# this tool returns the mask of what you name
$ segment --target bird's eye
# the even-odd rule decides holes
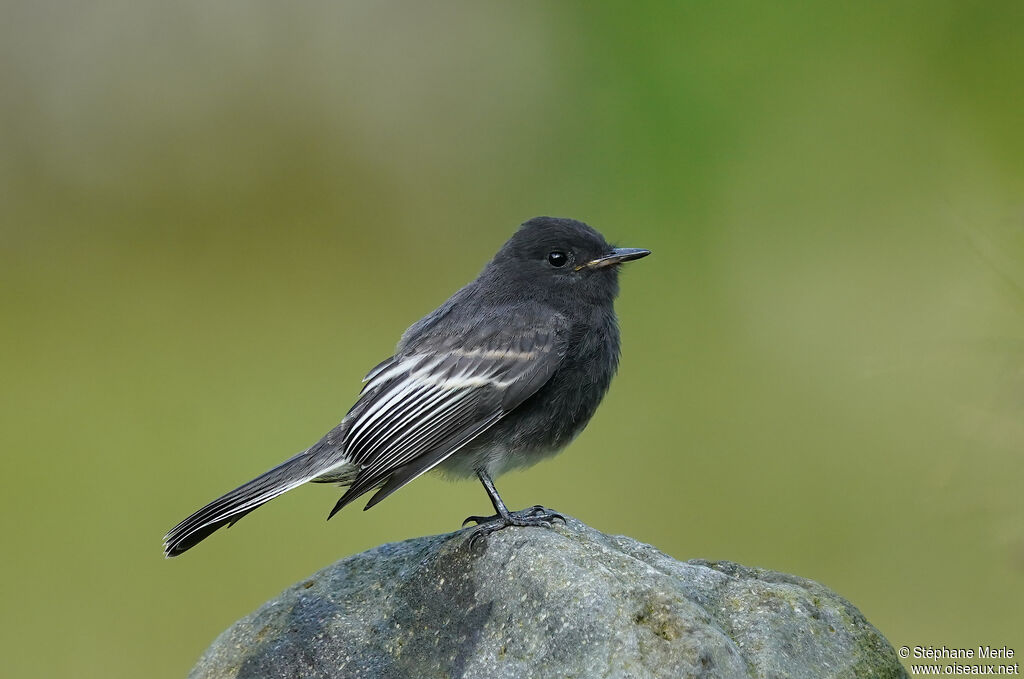
[[[554,251],[549,253],[547,258],[549,263],[554,267],[563,267],[568,261],[568,256],[564,253],[560,251]]]

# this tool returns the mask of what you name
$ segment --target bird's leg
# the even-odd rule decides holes
[[[487,492],[496,513],[490,516],[469,516],[463,523],[464,527],[469,521],[479,524],[470,537],[471,545],[481,538],[510,526],[528,526],[551,527],[556,519],[565,522],[564,517],[556,512],[540,505],[536,505],[527,509],[512,512],[508,510],[497,491],[492,480],[487,472],[483,470],[478,470],[477,475]]]

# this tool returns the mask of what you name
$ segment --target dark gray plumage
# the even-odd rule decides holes
[[[495,516],[468,518],[479,523],[474,540],[509,525],[549,526],[559,515],[540,506],[510,513],[496,492],[491,478],[509,469],[527,466],[561,449],[585,427],[606,391],[619,363],[619,333],[612,303],[618,292],[618,264],[648,255],[648,250],[613,248],[592,228],[576,220],[539,217],[524,223],[474,280],[404,333],[393,355],[368,373],[360,397],[341,423],[310,448],[203,507],[173,528],[163,539],[167,557],[181,554],[224,525],[230,525],[271,499],[306,482],[339,483],[349,487],[328,517],[368,491],[378,489],[366,505],[367,509],[423,473],[437,468],[453,476],[479,476],[496,511]]]

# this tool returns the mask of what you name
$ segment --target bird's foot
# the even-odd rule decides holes
[[[504,529],[510,526],[527,527],[534,526],[548,528],[552,527],[555,521],[560,521],[564,524],[566,520],[562,515],[541,505],[535,506],[503,515],[497,514],[489,516],[471,516],[464,519],[463,526],[471,522],[476,523],[477,527],[471,534],[469,541],[471,548],[478,541],[493,533]]]

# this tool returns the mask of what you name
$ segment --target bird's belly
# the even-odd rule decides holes
[[[529,467],[543,459],[559,453],[562,448],[537,448],[510,450],[508,446],[496,441],[487,446],[475,445],[462,449],[450,457],[437,468],[443,475],[455,478],[463,478],[475,476],[478,470],[484,470],[493,478],[509,470]]]
[[[596,409],[605,389],[598,388],[583,398],[570,398],[571,404],[565,403],[566,407],[556,407],[550,400],[537,398],[534,403],[527,402],[524,406],[497,423],[450,457],[439,467],[443,474],[455,477],[474,476],[478,470],[485,470],[493,477],[514,469],[523,469],[560,452],[584,429]]]
[[[441,464],[440,469],[443,473],[457,477],[473,476],[478,470],[485,470],[493,477],[509,470],[528,467],[562,450],[583,430],[595,412],[609,386],[617,364],[618,338],[613,316],[604,319],[608,325],[604,333],[585,333],[571,353],[572,358],[538,391],[507,415]]]

